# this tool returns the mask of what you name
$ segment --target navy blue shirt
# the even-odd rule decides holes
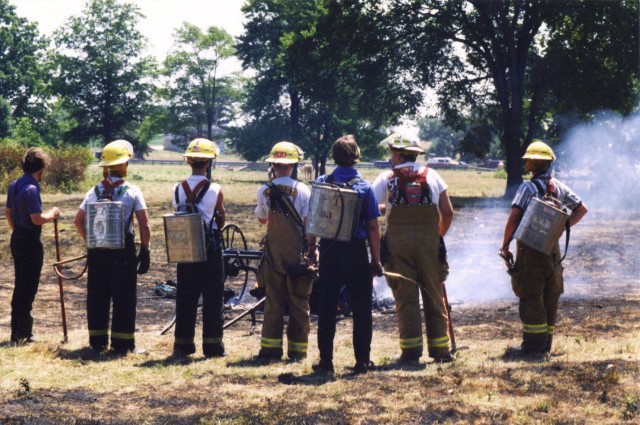
[[[360,178],[357,182],[351,189],[357,192],[358,198],[362,200],[362,206],[356,232],[354,238],[363,239],[367,239],[366,228],[366,222],[370,220],[375,219],[381,215],[379,209],[371,184],[362,178],[362,177],[355,168],[338,166],[331,175],[336,183],[347,183],[356,177]],[[328,175],[324,175],[317,178],[315,182],[323,183],[327,182]]]
[[[25,174],[20,178],[15,180],[9,185],[7,198],[6,207],[11,209],[11,215],[14,225],[29,229],[41,227],[33,224],[31,220],[31,214],[42,213],[42,203],[40,195],[40,186],[37,180],[31,174]]]

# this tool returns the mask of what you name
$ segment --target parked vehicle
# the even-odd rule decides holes
[[[478,164],[479,167],[484,168],[495,169],[500,170],[504,168],[504,163],[502,160],[498,159],[485,159],[483,162]]]
[[[449,157],[434,157],[428,159],[427,164],[430,167],[435,169],[439,168],[444,169],[458,168],[459,162],[456,161]]]

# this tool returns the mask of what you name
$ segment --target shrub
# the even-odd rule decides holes
[[[78,190],[80,184],[85,178],[86,167],[91,163],[93,159],[89,150],[83,147],[71,146],[60,146],[56,147],[47,147],[43,149],[50,155],[52,160],[44,175],[44,179],[42,183],[43,191],[68,193]],[[0,142],[0,192],[5,193],[11,181],[23,175],[20,162],[27,148],[16,141],[5,139]]]

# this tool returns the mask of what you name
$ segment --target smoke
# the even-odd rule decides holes
[[[640,234],[640,114],[624,117],[608,113],[600,113],[592,122],[574,126],[567,134],[562,143],[554,148],[558,161],[553,164],[556,177],[566,184],[582,198],[589,212],[579,224],[572,228],[568,253],[563,263],[565,298],[593,298],[640,294],[640,279],[637,274],[640,269]],[[456,210],[452,225],[445,239],[448,249],[450,272],[446,285],[449,300],[452,305],[472,306],[491,303],[518,302],[511,288],[511,281],[503,261],[497,254],[502,242],[505,223],[510,212],[510,204],[460,208]],[[374,287],[379,298],[392,297],[383,279],[378,279]],[[560,241],[561,249],[564,254],[564,234]],[[515,240],[510,246],[515,252]]]
[[[589,208],[612,211],[623,211],[640,208],[640,187],[637,183],[640,179],[640,115],[636,114],[626,118],[610,113],[602,112],[592,122],[578,125],[569,130],[564,140],[556,149],[558,160],[555,169],[557,177],[565,182],[581,196]]]
[[[451,304],[471,305],[509,300],[515,300],[511,288],[510,279],[503,261],[498,255],[498,251],[501,245],[504,228],[509,212],[509,208],[483,207],[479,208],[465,208],[457,210],[451,227],[445,239],[448,249],[448,260],[450,268],[450,273],[446,283],[447,294]]]

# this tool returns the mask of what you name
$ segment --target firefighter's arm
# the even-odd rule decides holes
[[[512,264],[513,260],[513,255],[509,249],[510,243],[521,220],[523,215],[523,211],[519,208],[513,207],[510,214],[505,227],[502,246],[500,250],[500,254],[504,260]]]
[[[73,222],[79,235],[84,239],[86,238],[85,226],[84,226],[86,214],[85,210],[79,209],[75,217]]]
[[[143,210],[135,211],[135,213],[138,223],[140,234],[140,240],[142,245],[148,248],[149,247],[151,234],[150,229],[150,225],[146,209],[141,209]]]
[[[42,225],[53,220],[58,218],[60,215],[60,210],[56,207],[54,207],[49,210],[45,212],[41,212],[35,213],[30,215],[31,221],[34,225]]]
[[[439,196],[439,211],[440,215],[439,228],[439,235],[444,238],[451,224],[453,217],[453,208],[449,197],[446,190],[441,192]]]
[[[12,229],[13,231],[14,226],[13,219],[12,221],[11,214],[11,208],[6,208],[5,211],[5,217],[8,224],[11,230]]]
[[[578,223],[585,216],[588,211],[588,210],[584,203],[582,203],[574,210],[573,210],[568,220],[569,226],[571,227]]]
[[[377,218],[366,221],[366,229],[367,239],[369,244],[371,257],[370,264],[370,268],[372,275],[377,276],[382,276],[382,266],[380,258],[380,234],[378,222]]]
[[[226,220],[226,212],[224,206],[224,196],[221,188],[218,195],[217,202],[215,208],[215,220],[218,229],[222,229],[224,227]]]

